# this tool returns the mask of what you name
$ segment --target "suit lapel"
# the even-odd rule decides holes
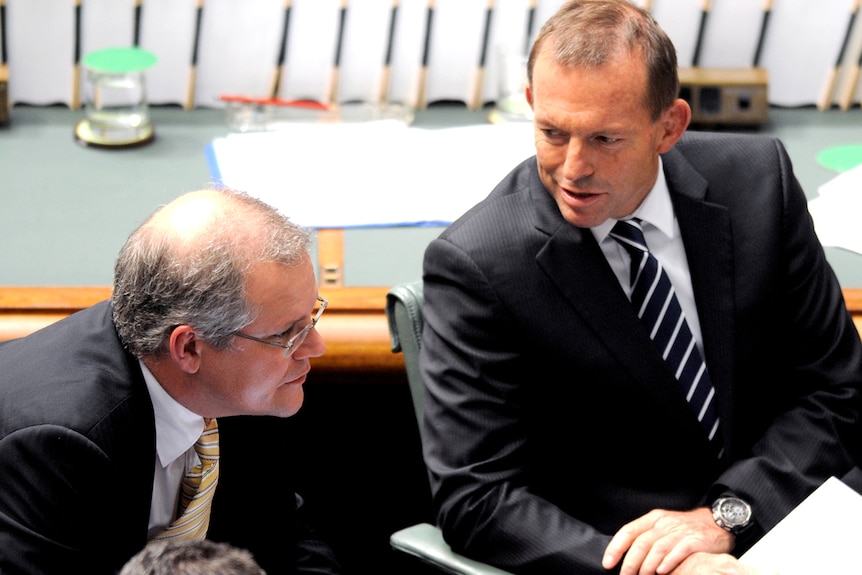
[[[590,231],[573,227],[562,219],[556,205],[541,187],[541,193],[534,196],[537,213],[536,228],[549,235],[547,243],[537,255],[537,261],[572,306],[620,363],[631,373],[634,379],[647,387],[668,406],[668,416],[674,419],[696,421],[687,417],[687,406],[681,394],[667,392],[669,385],[675,385],[654,345],[637,317]],[[733,358],[733,263],[730,221],[725,209],[704,201],[707,183],[678,152],[672,150],[664,158],[665,172],[679,223],[692,276],[692,282],[706,350],[706,360],[716,390],[719,412],[723,420],[729,422]],[[618,313],[621,308],[631,313]]]
[[[707,366],[716,391],[719,413],[726,425],[724,431],[729,432],[731,406],[734,357],[734,270],[732,232],[729,216],[725,208],[705,201],[707,183],[675,149],[664,156],[665,172],[686,252],[703,337]]]
[[[537,261],[576,311],[614,357],[630,374],[634,381],[650,390],[660,403],[667,407],[664,417],[678,421],[680,425],[697,425],[697,421],[688,416],[688,406],[680,393],[668,393],[676,385],[648,334],[633,309],[590,231],[576,228],[563,221],[537,256]]]

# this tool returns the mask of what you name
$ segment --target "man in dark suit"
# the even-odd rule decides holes
[[[205,537],[249,550],[267,573],[340,574],[337,560],[307,522],[306,507],[293,489],[291,464],[280,423],[300,409],[310,359],[324,353],[326,346],[314,327],[324,309],[308,250],[309,235],[269,206],[242,193],[215,189],[187,193],[158,210],[128,238],[117,259],[112,301],[99,303],[22,339],[0,344],[0,571],[5,575],[80,573],[112,575],[151,539],[160,538],[177,515],[182,477],[201,460],[193,448],[208,420],[216,419],[219,438],[218,474]]]
[[[527,97],[534,112],[536,156],[521,163],[484,199],[428,245],[423,265],[425,326],[420,361],[425,384],[424,453],[431,477],[438,524],[454,550],[518,573],[564,574],[751,573],[735,558],[829,477],[853,473],[859,453],[862,374],[862,345],[815,232],[786,151],[778,141],[764,136],[688,133],[690,106],[680,98],[674,45],[647,13],[625,0],[570,1],[542,27],[529,57]],[[612,232],[618,221],[632,219],[672,283],[688,327],[670,326],[694,335],[688,358],[705,357],[706,370],[697,371],[697,382],[711,382],[694,411],[630,299],[650,257],[634,258]]]

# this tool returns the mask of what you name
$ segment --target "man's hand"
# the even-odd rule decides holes
[[[734,536],[717,525],[713,519],[711,510],[705,507],[686,512],[654,510],[622,527],[614,536],[606,549],[602,564],[607,570],[615,567],[625,555],[619,575],[680,575],[700,572],[696,570],[688,570],[689,565],[683,565],[687,558],[695,554],[715,555],[726,554],[732,549],[735,542]],[[702,571],[706,573],[721,573],[746,574],[745,567],[737,563],[736,571]],[[693,569],[706,558],[693,559]],[[736,560],[728,554],[723,561]]]

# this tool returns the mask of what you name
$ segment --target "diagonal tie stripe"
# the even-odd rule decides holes
[[[209,419],[201,436],[194,446],[201,462],[189,470],[182,480],[178,508],[178,516],[171,525],[153,539],[204,539],[208,528],[212,500],[218,481],[219,439],[217,423],[216,419]]]
[[[663,358],[674,374],[689,404],[705,430],[709,439],[716,447],[720,448],[719,420],[714,402],[714,389],[704,362],[701,356],[668,276],[659,262],[649,251],[644,238],[640,219],[619,220],[610,234],[631,256],[630,279],[632,290],[631,300],[642,323],[647,327],[650,337],[658,347]]]

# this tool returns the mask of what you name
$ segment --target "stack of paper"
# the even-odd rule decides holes
[[[818,237],[823,245],[842,248],[862,254],[862,230],[859,225],[859,220],[862,213],[862,164],[842,173],[819,188],[819,195],[808,203]]]
[[[776,573],[783,575],[833,575],[857,573],[861,570],[858,549],[862,536],[862,496],[833,476],[816,490],[740,558],[741,562],[756,567],[765,575]]]
[[[314,228],[335,228],[393,226],[447,225],[483,198],[517,164],[535,153],[532,123],[491,124],[434,130],[414,128],[396,121],[349,123],[298,123],[274,132],[235,134],[214,140],[208,150],[212,177],[226,186],[245,191],[273,205],[298,224]]]

